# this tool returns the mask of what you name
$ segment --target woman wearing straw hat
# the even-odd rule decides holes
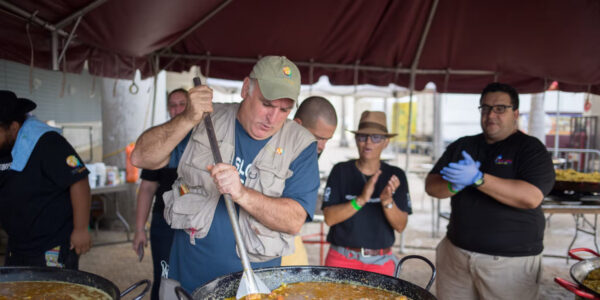
[[[326,266],[343,267],[380,273],[393,276],[397,259],[391,250],[395,240],[394,231],[401,232],[405,229],[408,217],[412,212],[407,182],[405,174],[401,169],[388,165],[380,159],[382,151],[387,147],[390,138],[397,134],[388,133],[385,112],[366,111],[361,114],[358,130],[353,131],[359,153],[359,159],[340,163],[334,166],[329,176],[323,199],[322,207],[326,224],[331,226],[327,239],[331,246],[325,262]]]

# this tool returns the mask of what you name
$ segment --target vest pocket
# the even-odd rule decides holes
[[[247,248],[249,258],[253,262],[262,262],[270,260],[274,258],[291,254],[294,250],[294,236],[289,234],[274,231],[263,225],[244,211],[245,212],[240,212],[240,222],[245,224],[241,224],[242,237]]]
[[[173,208],[173,212],[178,214],[191,215],[195,214],[202,210],[206,205],[207,202],[205,198],[198,194],[192,193],[188,193],[179,197],[174,201]]]
[[[260,162],[258,162],[253,165],[258,171],[258,180],[263,194],[272,197],[280,197],[282,193],[285,186],[285,180],[293,175],[293,171],[286,169],[279,171],[272,167]]]

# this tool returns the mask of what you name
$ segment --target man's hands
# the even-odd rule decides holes
[[[468,186],[472,184],[484,174],[479,170],[480,162],[474,161],[470,155],[465,151],[463,149],[462,154],[464,159],[456,163],[450,163],[440,171],[443,179],[451,183],[456,191],[460,190],[466,186]]]
[[[213,101],[213,90],[206,85],[202,85],[193,88],[189,90],[189,94],[190,100],[186,108],[182,114],[185,118],[191,121],[195,124],[201,123],[205,112],[211,113],[213,110],[212,99]]]
[[[91,237],[86,227],[82,229],[74,229],[71,235],[70,240],[71,241],[70,250],[75,249],[75,251],[79,256],[89,251],[91,244]]]
[[[142,228],[135,231],[134,238],[132,244],[132,248],[138,256],[140,254],[138,253],[140,245],[143,245],[143,247],[147,247],[148,242],[147,241],[147,237],[144,228]]]
[[[221,194],[227,194],[231,195],[232,199],[236,202],[244,196],[246,192],[244,187],[241,182],[237,169],[233,165],[222,163],[218,163],[220,164],[206,166],[210,172],[214,182],[218,189]]]

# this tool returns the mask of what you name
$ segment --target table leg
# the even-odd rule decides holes
[[[597,252],[600,252],[597,241],[597,220],[598,216],[596,213],[594,216],[594,217],[593,236],[594,234],[594,243]]]
[[[435,200],[432,196],[431,199],[431,212],[432,238],[434,238],[437,236],[436,227],[436,213]]]
[[[122,223],[125,226],[127,241],[131,241],[130,236],[130,227],[128,223],[125,219],[120,213],[119,207],[117,199],[117,195],[114,195],[113,200],[114,200],[115,208],[115,212],[117,217]]]
[[[574,236],[567,250],[567,252],[571,250],[574,243],[577,238],[579,230],[579,222],[581,215],[579,214],[572,214],[573,218],[575,222],[575,231]],[[567,254],[566,259],[566,263],[569,264],[569,257]]]

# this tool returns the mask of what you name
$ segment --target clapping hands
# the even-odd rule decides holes
[[[451,183],[454,190],[458,191],[463,189],[466,186],[473,184],[476,180],[482,176],[482,172],[479,170],[480,166],[480,161],[474,161],[472,157],[465,151],[463,149],[462,154],[464,159],[459,161],[458,163],[450,163],[440,171],[443,179]]]

